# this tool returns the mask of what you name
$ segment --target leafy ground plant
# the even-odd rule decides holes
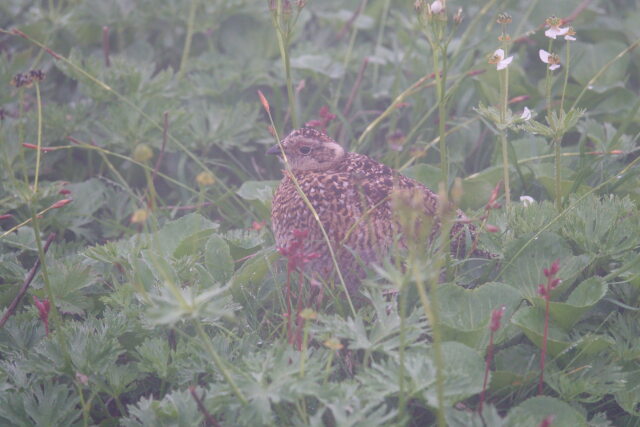
[[[6,0],[0,3],[0,342],[0,425],[275,425],[628,426],[640,424],[640,237],[639,74],[640,12],[633,1],[597,2],[585,0],[488,2],[359,0],[337,1],[243,0],[44,1]],[[275,137],[303,124],[321,128],[349,148],[368,155],[429,186],[465,210],[480,231],[477,247],[495,255],[494,260],[448,256],[447,232],[430,247],[416,241],[406,253],[372,267],[352,305],[339,283],[320,284],[295,248],[275,248],[269,220],[272,191],[281,177],[281,166],[263,154]]]

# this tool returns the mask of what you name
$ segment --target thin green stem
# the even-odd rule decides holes
[[[502,126],[500,133],[500,139],[502,156],[503,170],[503,177],[505,193],[505,203],[507,211],[510,207],[511,203],[510,180],[510,168],[508,152],[508,142],[506,124],[507,120],[507,116],[509,84],[509,69],[507,66],[500,74],[500,90],[501,94],[500,111],[500,119]],[[503,44],[504,56],[508,58],[508,45],[506,41]],[[503,30],[503,38],[506,40],[505,32]]]
[[[347,69],[352,56],[353,50],[358,32],[358,27],[352,24],[352,30],[349,42],[343,63],[343,67],[345,70]],[[332,102],[333,106],[337,107],[338,102],[341,94],[342,94],[342,89],[347,73],[344,73],[339,81],[336,92],[335,91],[335,96]],[[368,0],[364,0],[359,7],[361,13],[363,13],[367,6]]]
[[[217,368],[222,374],[233,392],[243,405],[247,405],[248,401],[242,392],[238,387],[225,366],[221,358],[216,351],[211,343],[211,339],[205,332],[199,320],[194,321],[197,333],[207,352],[208,352]]]
[[[547,104],[547,122],[550,127],[551,125],[552,102],[551,95],[551,87],[552,71],[548,63],[546,70],[546,76],[545,83],[546,87],[545,92]],[[551,38],[548,45],[548,51],[551,55],[551,50],[553,42]]]
[[[187,29],[181,60],[177,77],[177,80],[181,80],[184,75],[186,67],[190,53],[194,30],[195,16],[198,4],[198,0],[191,0],[187,24]]]
[[[556,137],[558,138],[554,138],[553,142],[555,154],[555,199],[556,209],[560,212],[562,208],[561,173],[561,137]]]
[[[441,180],[448,189],[449,171],[448,156],[446,142],[446,105],[445,94],[446,76],[445,72],[446,62],[446,49],[443,49],[443,58],[442,71],[440,71],[439,60],[440,52],[438,46],[432,45],[433,60],[436,83],[438,102],[438,121],[439,144],[440,156]]]
[[[36,162],[36,166],[34,179],[33,192],[37,194],[41,157],[42,135],[42,105],[39,84],[36,80],[35,85],[36,91],[37,113],[37,141]]]
[[[283,7],[282,0],[278,0],[277,2],[276,11],[272,12],[273,20],[273,24],[276,30],[278,45],[285,72],[287,91],[292,128],[297,128],[298,124],[295,100],[295,92],[294,92],[292,79],[289,52],[289,48],[291,36],[291,28],[287,25],[286,32],[281,25],[281,18],[283,15]]]
[[[303,378],[305,374],[305,365],[307,357],[307,351],[309,332],[309,323],[308,319],[304,319],[303,334],[303,338],[301,354],[300,361],[300,369],[299,373],[301,378]]]
[[[23,118],[24,114],[24,89],[20,87],[19,91],[18,103],[19,101],[18,112],[18,142],[24,142],[24,122]],[[24,183],[28,185],[29,181],[28,169],[25,157],[25,148],[21,147],[19,151],[19,155],[21,163],[23,174]]]
[[[407,403],[405,387],[405,378],[406,372],[405,368],[406,326],[406,310],[408,289],[405,287],[400,289],[399,313],[400,315],[400,333],[399,356],[399,410],[398,408],[399,419],[402,420],[405,418],[406,404]]]
[[[511,203],[510,180],[510,166],[508,152],[508,141],[505,129],[500,132],[501,151],[502,155],[503,171],[503,176],[505,195],[505,206],[507,211],[509,210]]]
[[[62,319],[58,311],[56,304],[56,299],[52,289],[48,274],[45,251],[42,243],[41,234],[39,223],[35,210],[33,208],[33,199],[29,204],[29,208],[31,212],[31,219],[33,223],[33,228],[38,254],[45,292],[50,305],[50,314],[55,328],[54,333],[58,342],[58,345],[68,367],[72,366],[71,357],[67,347],[63,328]]]
[[[569,75],[570,63],[570,50],[571,42],[567,40],[566,47],[566,56],[565,73],[562,91],[561,96],[560,111],[564,112],[564,104]]]

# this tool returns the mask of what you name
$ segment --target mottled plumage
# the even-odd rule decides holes
[[[278,145],[268,150],[268,154],[282,155],[283,150],[292,172],[284,171],[284,176],[275,193],[272,204],[272,221],[277,247],[287,247],[293,238],[293,229],[308,230],[304,251],[321,255],[305,266],[305,271],[329,280],[334,277],[335,269],[324,237],[316,219],[296,187],[289,173],[293,174],[302,190],[316,211],[334,250],[342,274],[351,291],[355,290],[364,273],[362,266],[380,261],[389,251],[395,240],[403,247],[407,239],[401,234],[402,228],[394,212],[403,207],[421,212],[423,218],[433,218],[438,208],[438,197],[424,185],[393,170],[387,166],[364,155],[345,151],[339,144],[325,134],[310,128],[301,128],[290,133],[282,142],[282,148]],[[453,251],[464,255],[464,242],[467,237],[475,238],[475,230],[472,225],[456,222],[451,231]],[[459,209],[457,215],[458,219],[467,219]],[[438,225],[434,220],[432,236],[437,231]]]

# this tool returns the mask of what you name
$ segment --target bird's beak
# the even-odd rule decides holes
[[[268,149],[266,152],[266,154],[271,155],[281,155],[281,151],[280,146],[281,145],[277,144]]]

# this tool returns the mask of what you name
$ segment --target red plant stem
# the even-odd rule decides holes
[[[215,417],[209,413],[201,398],[197,394],[194,386],[190,386],[189,389],[190,393],[195,401],[197,405],[198,411],[204,416],[206,424],[204,425],[208,426],[215,427],[219,427],[220,425]]]
[[[0,321],[0,328],[2,328],[5,324],[11,315],[15,312],[16,308],[20,301],[26,292],[29,286],[36,274],[39,268],[40,264],[40,259],[38,258],[29,272],[22,285],[15,297],[5,312],[5,313]],[[56,236],[56,233],[51,233],[47,238],[43,248],[43,252],[46,253]]]
[[[550,286],[547,286],[547,291],[545,297],[545,319],[543,337],[540,360],[540,377],[538,387],[538,395],[542,395],[543,393],[544,370],[545,366],[545,361],[547,349],[548,331],[549,322],[550,300]]]
[[[479,409],[479,413],[482,414],[483,405],[485,398],[485,396],[488,380],[490,368],[493,356],[494,338],[494,331],[492,330],[490,334],[490,339],[489,344],[487,349],[487,353],[485,367],[485,371],[483,385],[482,390],[480,396]]]

